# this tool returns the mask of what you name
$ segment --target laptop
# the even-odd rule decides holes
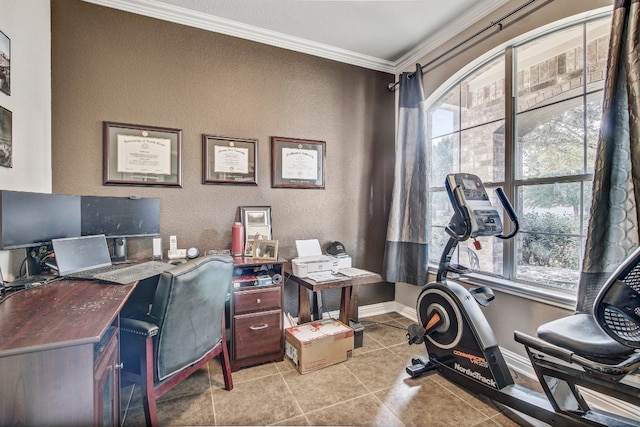
[[[149,261],[131,265],[112,263],[105,235],[91,235],[79,237],[52,239],[52,245],[60,277],[105,281],[120,284],[127,284],[158,275],[174,266],[158,261]]]

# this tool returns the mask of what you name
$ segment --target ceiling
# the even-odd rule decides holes
[[[412,65],[442,43],[507,2],[508,0],[262,0],[85,0],[83,1],[242,38],[385,72],[397,73]]]

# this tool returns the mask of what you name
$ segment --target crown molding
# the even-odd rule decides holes
[[[394,73],[396,69],[395,63],[390,61],[307,40],[213,16],[151,0],[83,0],[85,2],[172,22],[257,42],[269,45],[312,55],[373,70]]]
[[[201,29],[257,42],[378,71],[397,74],[407,69],[436,48],[507,2],[509,0],[482,0],[458,17],[451,25],[437,32],[395,61],[391,61],[319,43],[273,31],[205,14],[153,0],[83,0],[85,2]]]
[[[457,17],[455,21],[449,27],[441,29],[427,39],[417,45],[394,63],[396,73],[407,71],[428,54],[455,36],[468,28],[509,1],[510,0],[483,0],[482,2],[478,2],[463,14]]]

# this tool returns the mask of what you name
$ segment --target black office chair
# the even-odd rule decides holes
[[[232,257],[209,256],[189,261],[160,274],[150,308],[136,313],[123,312],[121,320],[121,357],[123,368],[121,377],[123,385],[134,383],[141,386],[146,423],[151,426],[158,426],[156,400],[192,374],[214,357],[220,356],[226,390],[231,390],[233,386],[225,333],[225,300],[230,288],[233,268]]]

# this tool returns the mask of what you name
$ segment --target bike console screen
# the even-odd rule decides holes
[[[464,213],[468,213],[471,229],[470,237],[483,236],[496,236],[503,232],[502,222],[497,210],[493,207],[480,178],[472,174],[461,173],[448,175],[445,182],[448,193],[455,210]]]

